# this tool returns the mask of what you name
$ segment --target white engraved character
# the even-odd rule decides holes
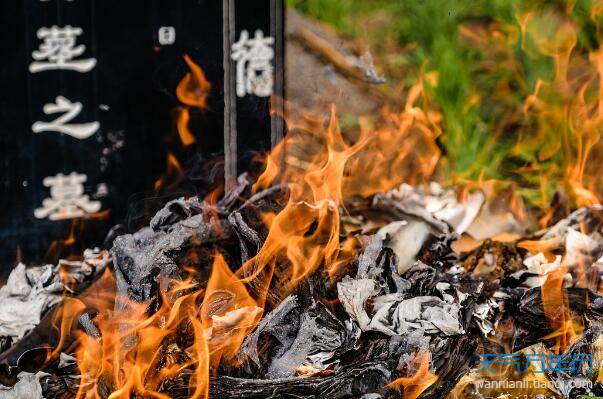
[[[90,201],[88,195],[84,195],[84,188],[83,184],[87,179],[86,175],[73,172],[67,176],[60,173],[55,176],[51,176],[44,178],[43,183],[45,187],[50,187],[50,192],[51,198],[47,198],[43,200],[41,208],[35,209],[34,214],[36,218],[42,219],[47,217],[51,220],[57,220],[70,219],[84,216],[87,213],[91,213],[99,211],[101,207],[101,203],[97,201]]]
[[[83,33],[81,28],[68,25],[62,28],[55,26],[49,28],[43,27],[37,31],[37,37],[44,41],[40,45],[38,51],[33,51],[32,57],[35,61],[30,64],[29,69],[30,73],[35,73],[47,70],[72,70],[83,73],[92,70],[96,64],[96,59],[92,58],[76,60],[75,58],[83,54],[86,48],[84,44],[76,46],[76,38]]]
[[[37,133],[48,131],[53,131],[67,134],[78,139],[85,139],[90,137],[98,130],[100,126],[99,122],[94,122],[78,124],[68,124],[82,111],[82,103],[78,102],[73,103],[62,96],[57,96],[54,103],[49,103],[44,105],[43,110],[46,115],[58,113],[64,113],[52,122],[35,122],[32,126],[32,132]]]
[[[260,97],[267,97],[272,94],[274,81],[272,61],[274,57],[274,50],[271,45],[275,42],[273,37],[264,37],[262,30],[256,30],[254,39],[249,39],[249,31],[243,30],[238,42],[234,43],[232,47],[232,59],[237,62],[236,69],[236,89],[238,97],[243,97],[247,94],[253,94]]]

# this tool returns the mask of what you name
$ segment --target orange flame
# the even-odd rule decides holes
[[[61,340],[53,355],[59,354],[68,336],[75,336],[79,345],[76,351],[77,362],[82,376],[77,398],[102,398],[102,392],[111,392],[108,399],[129,398],[134,394],[149,397],[165,399],[170,397],[161,392],[162,383],[168,379],[178,376],[187,368],[193,371],[189,381],[190,398],[208,398],[210,364],[218,365],[222,359],[231,360],[249,331],[255,327],[263,311],[248,293],[243,283],[238,280],[220,255],[215,255],[211,276],[205,290],[200,290],[193,280],[173,281],[167,291],[161,294],[162,302],[160,310],[148,316],[148,304],[115,297],[113,277],[107,272],[97,285],[97,291],[85,296],[83,300],[66,299],[56,317],[60,320]],[[98,331],[98,336],[86,334],[75,329],[78,317],[89,307],[101,310],[92,320]]]
[[[319,182],[309,191],[324,198],[329,197],[341,205],[343,200],[356,196],[368,197],[376,193],[388,191],[405,182],[411,184],[425,183],[432,176],[440,156],[440,151],[435,141],[441,132],[439,125],[442,115],[431,109],[422,80],[409,90],[404,110],[398,114],[384,110],[384,126],[374,127],[362,119],[359,135],[354,146],[348,147],[339,127],[333,107],[329,125],[326,130],[322,128],[322,121],[318,121],[307,116],[295,119],[288,114],[289,134],[267,158],[266,168],[254,187],[255,191],[266,188],[278,178],[281,183],[302,182],[308,183],[317,179],[330,180]],[[320,166],[329,160],[328,169],[321,170]],[[325,189],[329,194],[317,193]],[[326,176],[331,172],[335,176]]]
[[[438,377],[429,371],[430,355],[426,352],[421,352],[417,354],[419,365],[414,375],[407,377],[401,377],[388,384],[388,387],[392,388],[401,393],[404,399],[417,399],[426,389],[437,381]]]
[[[268,235],[259,253],[240,268],[237,274],[247,282],[264,277],[266,267],[268,275],[274,273],[277,265],[281,265],[283,259],[289,264],[288,268],[276,270],[279,280],[282,284],[282,295],[288,293],[299,281],[315,271],[322,263],[329,272],[333,273],[340,257],[349,255],[349,251],[342,251],[339,240],[340,226],[340,213],[339,208],[344,206],[343,187],[344,176],[347,161],[367,143],[366,133],[362,133],[354,145],[348,145],[343,138],[333,106],[329,123],[326,129],[298,135],[293,135],[281,142],[269,156],[266,169],[254,186],[254,190],[268,187],[278,177],[291,189],[288,202],[282,211],[272,218]],[[311,142],[318,137],[324,144],[318,146],[316,153],[307,155],[302,167],[281,164],[291,144],[299,145],[307,140]],[[312,126],[316,128],[321,125],[315,122]]]
[[[176,89],[176,95],[181,102],[189,106],[201,108],[206,108],[206,100],[211,90],[211,83],[207,80],[203,71],[198,65],[194,63],[188,55],[184,55],[184,59],[188,66],[191,72],[187,73],[183,79],[181,80]]]
[[[176,110],[177,114],[177,119],[176,123],[178,132],[182,143],[185,147],[190,145],[197,141],[193,133],[189,130],[188,125],[190,118],[189,109],[185,107],[181,107]]]
[[[587,64],[581,55],[575,51],[578,33],[569,11],[564,13],[550,11],[530,12],[517,18],[520,23],[522,34],[522,43],[525,51],[527,38],[531,39],[537,52],[552,59],[554,63],[554,74],[551,82],[539,77],[531,95],[527,96],[524,105],[525,127],[516,147],[517,153],[528,150],[538,149],[538,162],[532,165],[533,169],[539,172],[541,185],[546,188],[548,180],[557,179],[563,182],[578,206],[587,206],[600,202],[596,189],[600,166],[599,160],[589,156],[600,140],[603,104],[603,89],[601,77],[603,77],[603,53],[599,50],[590,54],[591,65]],[[549,194],[544,188],[542,206],[547,207]],[[550,163],[547,169],[540,166],[544,163]]]
[[[558,354],[564,352],[566,348],[574,342],[581,334],[583,327],[578,320],[574,320],[571,314],[568,300],[563,286],[564,282],[564,278],[568,269],[562,266],[549,274],[546,281],[541,288],[541,293],[544,311],[546,317],[550,325],[556,330],[543,338],[550,339],[555,338],[555,344],[552,351]]]
[[[239,270],[239,275],[249,281],[261,275],[266,266],[286,282],[283,287],[284,294],[323,264],[332,278],[336,276],[338,269],[354,252],[355,244],[351,241],[340,242],[340,208],[344,208],[347,199],[357,196],[365,197],[391,189],[404,182],[421,182],[429,178],[433,172],[440,154],[435,141],[440,131],[438,127],[439,114],[425,111],[414,105],[420,97],[426,102],[423,82],[410,88],[405,109],[400,115],[388,114],[386,125],[373,131],[364,123],[354,144],[350,146],[342,133],[333,106],[327,127],[319,120],[306,116],[299,118],[288,118],[289,134],[267,157],[266,168],[253,187],[256,192],[278,182],[286,184],[290,190],[289,201],[283,210],[272,220],[268,236],[260,252]],[[290,266],[287,270],[275,270],[276,259],[287,259]]]
[[[163,188],[168,190],[174,187],[180,183],[184,178],[184,173],[182,168],[178,160],[172,153],[168,153],[167,158],[167,167],[166,171],[154,184],[154,190],[156,191]]]
[[[267,301],[273,306],[297,284],[322,267],[333,278],[339,274],[339,268],[357,254],[359,245],[355,238],[341,238],[341,212],[345,212],[346,201],[355,196],[368,197],[378,192],[388,190],[404,182],[423,182],[432,174],[440,154],[435,143],[439,130],[439,114],[427,109],[428,101],[421,81],[409,91],[406,106],[400,114],[386,113],[384,125],[374,128],[364,121],[358,132],[343,135],[333,106],[328,123],[306,116],[289,124],[290,133],[267,158],[266,169],[254,186],[255,192],[281,182],[288,190],[288,199],[279,213],[261,215],[268,228],[268,234],[259,252],[233,273],[220,254],[214,256],[211,275],[204,290],[193,276],[183,281],[171,281],[161,294],[159,304],[139,303],[109,293],[99,296],[107,300],[88,303],[83,300],[66,300],[60,317],[63,336],[74,335],[77,339],[76,358],[82,377],[78,398],[96,399],[111,391],[110,399],[125,399],[134,395],[157,398],[168,398],[163,391],[164,383],[188,370],[190,376],[189,395],[193,398],[207,398],[209,393],[209,375],[223,362],[237,362],[236,354],[244,338],[257,325]],[[194,143],[194,137],[188,129],[190,106],[203,107],[210,88],[200,68],[185,56],[191,70],[178,86],[177,95],[184,106],[179,109],[177,125],[184,146]],[[169,153],[167,173],[155,183],[155,189],[174,187],[183,177],[182,169],[174,156]],[[75,329],[79,314],[89,308],[98,309],[98,314],[92,319],[98,334],[89,335]],[[203,262],[193,249],[190,255],[197,265]],[[428,360],[420,369],[420,374],[428,377]],[[219,188],[205,199],[211,203],[220,192]],[[185,263],[181,269],[195,271]],[[150,304],[160,308],[150,313]]]
[[[219,362],[222,357],[230,361],[249,331],[255,327],[261,316],[263,309],[257,306],[257,302],[249,295],[245,286],[230,269],[221,255],[217,254],[214,259],[212,274],[208,282],[206,292],[201,310],[202,327],[206,328],[212,328],[212,333],[210,341],[212,360]]]
[[[176,112],[177,116],[176,125],[183,146],[188,146],[192,144],[196,141],[195,135],[190,131],[188,126],[190,119],[189,107],[194,107],[203,109],[207,108],[206,101],[211,91],[211,84],[206,78],[204,73],[200,66],[193,62],[188,55],[184,55],[184,59],[190,70],[179,83],[176,89],[177,98],[188,107],[180,107],[176,108]]]

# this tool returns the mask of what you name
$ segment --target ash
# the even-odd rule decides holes
[[[273,278],[262,306],[248,307],[240,313],[215,303],[211,339],[219,339],[244,313],[258,316],[257,324],[242,339],[233,360],[213,363],[209,377],[209,396],[219,398],[388,398],[403,395],[425,398],[462,397],[495,397],[505,392],[486,389],[480,382],[495,377],[481,373],[480,356],[513,355],[523,366],[528,356],[591,355],[591,367],[540,371],[539,377],[564,388],[554,394],[566,398],[603,392],[596,373],[603,362],[603,298],[599,295],[603,261],[603,206],[578,209],[542,230],[531,234],[511,211],[495,209],[479,191],[460,202],[454,192],[433,184],[426,190],[404,184],[393,191],[351,204],[342,214],[340,235],[353,239],[360,249],[330,274],[320,266],[292,288]],[[142,230],[115,238],[110,253],[98,250],[86,252],[83,261],[33,267],[17,264],[5,286],[0,289],[0,385],[0,398],[74,398],[79,382],[76,358],[71,357],[75,341],[63,342],[59,357],[40,356],[42,346],[53,343],[49,336],[49,314],[67,296],[81,296],[93,285],[111,257],[117,295],[113,309],[122,311],[133,303],[146,304],[149,316],[158,310],[171,281],[185,280],[191,268],[197,270],[191,285],[203,290],[211,274],[206,265],[212,251],[219,250],[233,270],[255,256],[267,240],[268,231],[261,217],[267,212],[278,213],[286,204],[287,188],[277,186],[250,196],[250,183],[242,176],[234,193],[216,204],[184,198],[169,202]],[[174,398],[188,398],[192,372],[185,367],[179,377],[163,381],[156,391]],[[99,309],[88,309],[79,316],[79,331],[102,341],[95,315]],[[169,351],[183,363],[190,359],[179,338],[169,340]],[[77,284],[66,285],[58,270],[63,267]],[[114,388],[108,381],[98,397],[106,397]],[[590,388],[575,388],[577,379],[591,381]],[[518,371],[523,377],[536,375],[532,367]],[[262,288],[247,283],[249,293],[256,296]],[[505,240],[495,239],[506,232]]]

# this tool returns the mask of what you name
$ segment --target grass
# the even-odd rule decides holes
[[[444,154],[443,164],[450,180],[494,179],[517,182],[524,198],[533,204],[542,205],[549,200],[556,187],[567,185],[571,163],[579,162],[571,116],[559,118],[568,109],[573,110],[578,87],[573,87],[569,97],[556,86],[555,57],[543,50],[566,39],[563,28],[569,25],[576,38],[571,64],[593,76],[597,74],[580,66],[599,45],[597,30],[597,9],[590,0],[577,0],[571,3],[558,1],[476,0],[288,0],[289,5],[334,27],[343,35],[368,42],[379,65],[384,65],[392,86],[406,86],[428,73],[437,75],[437,83],[429,87],[429,93],[442,113],[444,130],[440,144]],[[539,98],[551,112],[525,115],[524,104],[537,87],[539,81],[544,84]],[[528,31],[522,31],[521,19],[530,14]],[[588,131],[579,133],[594,137],[598,132]],[[596,96],[589,99],[589,106],[598,103]]]

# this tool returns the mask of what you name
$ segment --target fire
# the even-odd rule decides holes
[[[600,49],[590,52],[587,58],[578,51],[578,28],[572,15],[572,6],[563,10],[531,11],[518,17],[522,34],[522,48],[533,57],[542,56],[547,57],[553,62],[553,71],[551,79],[541,77],[537,80],[532,93],[525,98],[523,110],[526,126],[516,146],[518,153],[527,148],[539,148],[538,159],[530,167],[537,172],[542,187],[543,209],[548,203],[550,182],[561,182],[576,206],[589,206],[600,202],[600,178],[601,162],[596,155],[600,150],[600,141],[603,118],[603,53]],[[554,332],[544,338],[556,340],[552,350],[556,353],[561,353],[580,336],[583,329],[581,321],[573,318],[564,287],[568,266],[564,265],[550,274],[541,289],[544,312]],[[542,252],[550,258],[554,251],[564,245],[560,237],[541,241],[523,241],[517,245],[533,253]],[[587,280],[589,266],[580,264],[572,270],[582,286],[593,285]],[[591,16],[599,33],[599,21],[595,18],[600,12],[600,3],[591,8]],[[550,209],[541,220],[541,227],[547,225],[556,209]]]
[[[77,398],[94,399],[107,396],[112,399],[128,398],[134,395],[164,399],[163,386],[187,372],[190,398],[207,398],[209,394],[209,377],[223,362],[236,366],[238,350],[245,337],[256,327],[266,306],[273,307],[301,281],[320,269],[333,279],[338,278],[341,265],[348,264],[357,254],[361,244],[341,230],[341,216],[346,213],[346,202],[388,190],[404,182],[418,183],[427,181],[433,173],[440,154],[435,141],[439,133],[439,114],[431,109],[422,81],[410,89],[404,109],[401,113],[384,112],[383,124],[373,125],[364,120],[359,131],[342,133],[333,105],[328,122],[307,116],[289,121],[290,134],[267,156],[266,169],[252,188],[256,191],[281,183],[286,198],[280,212],[260,215],[269,230],[261,249],[239,268],[231,268],[219,253],[214,256],[211,275],[206,284],[198,281],[194,268],[185,263],[181,268],[191,274],[185,281],[171,281],[161,293],[159,303],[139,303],[115,293],[115,280],[108,274],[95,284],[97,291],[80,299],[66,298],[56,316],[62,339],[54,352],[54,357],[69,345],[69,336],[76,339],[75,355],[82,378]],[[177,108],[177,127],[183,146],[192,145],[196,139],[189,129],[192,107],[204,108],[211,86],[206,80],[201,68],[185,55],[190,71],[178,85],[177,96],[183,105]],[[415,379],[400,379],[394,383],[417,395],[436,379],[428,370],[429,358],[424,358]],[[155,190],[170,190],[183,179],[183,170],[175,156],[170,153],[167,158],[167,171],[155,184]],[[92,322],[85,333],[77,328],[80,316],[86,312]],[[204,199],[209,204],[214,204],[223,191],[219,186]],[[192,248],[186,258],[202,264],[203,260]],[[216,212],[209,216],[219,220]]]
[[[411,184],[427,183],[434,172],[441,153],[435,141],[441,132],[440,126],[441,116],[432,105],[421,80],[409,89],[404,110],[399,113],[384,110],[381,124],[375,127],[366,120],[361,120],[360,129],[355,140],[350,139],[351,134],[344,136],[340,130],[333,107],[328,128],[324,129],[321,121],[308,116],[290,115],[294,110],[288,113],[289,135],[268,156],[266,169],[254,187],[256,191],[267,187],[276,180],[282,183],[315,182],[310,191],[306,189],[301,192],[331,198],[340,204],[354,196],[369,197],[374,194],[390,190],[405,182]],[[347,141],[356,141],[355,145],[348,147]],[[326,161],[329,168],[322,169]],[[328,177],[327,173],[335,174]]]
[[[231,268],[219,252],[213,256],[209,280],[200,282],[193,268],[185,264],[180,268],[190,273],[189,279],[168,281],[157,303],[139,303],[116,294],[114,277],[106,273],[93,291],[78,299],[66,297],[54,318],[61,340],[50,357],[56,357],[75,338],[77,345],[75,352],[81,377],[77,398],[124,399],[137,396],[167,399],[164,386],[186,373],[190,398],[208,398],[211,375],[223,364],[237,365],[237,353],[245,337],[256,327],[265,309],[273,307],[302,281],[318,271],[335,281],[340,275],[340,269],[358,254],[359,241],[346,235],[341,226],[349,204],[395,188],[402,183],[423,184],[433,178],[442,153],[436,141],[442,133],[443,117],[431,101],[428,88],[438,84],[437,73],[426,73],[408,92],[402,111],[384,110],[380,121],[361,120],[358,130],[342,131],[333,105],[329,118],[324,120],[294,111],[287,119],[288,134],[266,158],[266,168],[253,187],[253,193],[276,185],[283,188],[282,210],[260,215],[269,231],[259,251],[243,264]],[[575,51],[578,40],[577,28],[568,16],[558,10],[549,12],[528,12],[517,16],[519,29],[501,26],[489,33],[462,27],[461,34],[477,45],[489,46],[491,42],[507,45],[520,37],[522,50],[529,56],[549,57],[553,65],[551,78],[537,77],[532,84],[518,78],[524,92],[516,107],[501,117],[487,146],[511,125],[521,125],[512,153],[517,156],[534,152],[537,157],[529,160],[518,170],[542,186],[541,208],[549,204],[549,181],[561,181],[577,206],[599,203],[600,166],[592,156],[600,140],[603,117],[603,50],[593,51],[587,61]],[[562,266],[551,273],[541,288],[544,312],[553,331],[543,339],[555,339],[553,351],[561,354],[580,336],[583,326],[572,316],[564,286],[568,267]],[[183,147],[191,146],[198,139],[189,128],[196,109],[205,109],[212,88],[201,68],[187,55],[183,56],[189,70],[177,86],[176,128]],[[430,371],[430,353],[419,352],[411,376],[396,379],[388,385],[410,399],[416,399],[439,378]],[[154,190],[173,189],[184,177],[183,168],[172,153],[167,154],[167,172],[155,182]],[[564,244],[560,238],[521,241],[516,245],[532,253],[542,252],[549,258]],[[493,194],[500,181],[481,176],[475,181],[466,181],[464,176],[451,176],[452,181],[464,183],[458,197],[465,197],[474,186]],[[509,207],[517,219],[527,219],[526,210],[515,188],[510,188]],[[492,97],[497,101],[510,94],[511,83],[502,80]],[[93,330],[84,332],[76,327],[82,314],[90,316]],[[224,193],[221,186],[208,194],[204,201],[213,206]],[[473,108],[482,98],[473,92],[466,103]],[[190,252],[196,264],[204,264],[194,247]],[[506,60],[513,72],[518,72],[516,63]],[[541,219],[545,226],[552,217],[552,212]],[[216,210],[211,218],[220,219]],[[75,240],[72,234],[65,244]]]
[[[416,399],[428,388],[437,381],[438,377],[429,371],[430,355],[426,352],[420,352],[417,356],[419,364],[414,375],[407,377],[401,377],[395,380],[388,385],[389,387],[394,389],[401,393],[404,399]]]
[[[313,273],[322,263],[329,271],[342,253],[339,240],[340,226],[340,209],[344,204],[342,187],[346,164],[349,158],[358,152],[367,142],[366,136],[362,135],[353,146],[348,145],[343,138],[333,106],[329,124],[325,130],[321,132],[325,145],[324,152],[320,150],[306,161],[302,170],[287,169],[280,170],[283,153],[290,144],[289,139],[283,140],[269,156],[266,169],[255,185],[254,190],[271,185],[277,176],[284,178],[290,190],[289,199],[284,209],[271,219],[268,236],[258,254],[239,269],[238,275],[248,281],[263,277],[267,268],[269,274],[277,273],[277,277],[283,282],[282,295],[286,294],[302,279]],[[293,140],[312,139],[304,136],[293,136]],[[285,261],[289,264],[288,268],[277,267]]]
[[[282,170],[282,152],[290,143],[286,138],[270,156],[265,173],[259,179],[255,189],[273,184],[275,179],[287,184],[289,197],[285,207],[276,215],[264,215],[270,229],[260,252],[233,273],[220,255],[215,256],[212,274],[206,286],[201,304],[201,289],[185,294],[191,288],[189,283],[177,283],[164,295],[161,308],[151,316],[147,315],[147,304],[127,303],[126,310],[109,311],[95,318],[102,341],[83,335],[78,353],[78,363],[93,389],[86,392],[97,392],[99,381],[111,381],[113,388],[120,388],[112,393],[112,398],[126,397],[132,392],[162,398],[159,392],[160,382],[175,376],[188,366],[196,368],[190,381],[195,397],[207,397],[209,370],[224,361],[235,361],[235,354],[246,335],[259,321],[269,288],[277,298],[287,294],[295,285],[322,266],[331,274],[336,273],[338,266],[356,253],[357,245],[353,240],[340,241],[340,212],[345,209],[346,194],[368,194],[383,187],[371,186],[360,189],[362,159],[368,161],[370,154],[380,154],[386,159],[386,146],[401,137],[408,137],[408,152],[412,146],[412,137],[419,131],[423,138],[433,139],[425,114],[411,106],[420,91],[418,85],[410,97],[407,108],[400,116],[393,118],[396,129],[378,131],[373,142],[368,139],[368,131],[363,129],[354,144],[348,144],[341,133],[334,107],[327,128],[311,134],[313,138],[319,137],[324,144],[304,162],[304,168]],[[169,346],[170,335],[178,334],[183,323],[189,323],[188,332],[194,336],[188,351],[194,354],[188,362],[156,366]],[[371,169],[371,173],[384,173],[392,165],[402,162],[397,153],[384,164]],[[387,186],[400,183],[401,176],[390,176],[382,182]],[[423,173],[432,173],[437,153]],[[292,136],[297,140],[305,136]],[[372,149],[361,152],[371,145]]]
[[[221,256],[217,254],[214,258],[211,275],[205,290],[199,288],[192,278],[182,281],[172,281],[168,290],[161,295],[161,305],[158,311],[149,315],[147,303],[139,303],[114,295],[115,282],[111,274],[106,273],[96,287],[96,291],[77,299],[65,299],[60,312],[56,313],[61,329],[61,341],[52,356],[58,355],[70,336],[76,337],[78,347],[75,353],[82,378],[77,398],[102,398],[104,392],[111,392],[108,399],[130,398],[132,394],[163,399],[170,397],[160,392],[165,381],[178,376],[185,370],[192,370],[190,381],[190,398],[208,398],[210,364],[216,366],[222,361],[232,361],[242,341],[259,320],[262,310],[251,297],[242,282],[237,279]],[[78,318],[87,309],[98,309],[98,315],[91,317],[98,334],[85,333],[74,328]]]
[[[404,182],[411,184],[419,184],[428,182],[434,172],[441,154],[435,141],[441,133],[440,123],[442,115],[431,106],[422,80],[409,89],[405,107],[401,113],[384,112],[385,125],[371,131],[366,122],[360,125],[364,135],[371,138],[366,145],[351,158],[347,165],[343,186],[343,190],[346,198],[357,196],[367,197],[376,193],[389,191]]]
[[[196,140],[195,136],[189,129],[190,114],[189,107],[195,107],[201,109],[207,108],[206,100],[211,90],[211,83],[207,80],[203,71],[200,66],[193,62],[189,56],[185,54],[184,59],[190,70],[179,83],[176,89],[177,98],[186,106],[176,108],[177,119],[176,126],[182,143],[185,147],[193,144]]]
[[[365,197],[391,189],[403,182],[423,182],[432,175],[440,155],[435,140],[440,131],[438,126],[439,116],[436,112],[423,110],[415,105],[421,97],[427,103],[422,81],[410,89],[404,111],[399,114],[387,113],[385,126],[372,130],[364,122],[357,137],[350,145],[342,133],[333,106],[327,127],[319,120],[306,116],[288,119],[290,133],[267,157],[266,168],[254,186],[254,191],[267,188],[276,182],[287,185],[290,191],[289,201],[285,207],[271,222],[268,236],[260,252],[239,270],[239,275],[249,281],[261,275],[266,268],[287,282],[282,289],[284,294],[323,264],[332,278],[336,276],[340,265],[354,254],[355,243],[351,240],[340,241],[340,209],[344,211],[346,201],[356,196]],[[276,260],[285,258],[291,266],[285,270],[276,270]]]
[[[189,130],[188,125],[190,120],[190,116],[189,109],[185,107],[181,107],[176,109],[177,115],[177,119],[176,123],[178,132],[182,143],[185,147],[190,145],[196,142],[196,139],[193,133]]]
[[[263,310],[249,294],[243,282],[236,277],[224,260],[218,253],[215,257],[211,276],[208,282],[205,295],[201,309],[201,322],[204,329],[211,329],[210,344],[211,359],[218,362],[222,358],[231,360],[245,337],[258,323]]]
[[[591,53],[589,58],[590,64],[576,51],[577,37],[577,28],[569,16],[571,10],[565,12],[549,11],[531,12],[517,17],[521,27],[523,48],[533,57],[542,56],[549,57],[553,63],[553,76],[551,80],[540,78],[536,81],[533,92],[525,98],[523,110],[525,125],[516,146],[517,153],[538,148],[538,160],[532,164],[530,173],[537,172],[543,189],[542,208],[546,207],[550,194],[546,188],[549,182],[563,182],[567,191],[575,201],[577,206],[588,206],[599,202],[599,195],[595,189],[599,178],[600,163],[591,154],[599,142],[603,112],[602,66],[600,49]]]
[[[179,100],[184,104],[193,107],[206,108],[206,100],[211,90],[211,83],[207,80],[201,67],[194,63],[188,55],[184,55],[184,59],[190,70],[180,82],[176,89],[176,94]]]
[[[168,153],[166,163],[167,161],[167,166],[166,171],[154,184],[154,190],[156,191],[162,189],[168,190],[178,185],[184,178],[184,172],[178,160],[172,153]]]
[[[554,332],[544,337],[544,339],[555,339],[555,344],[552,349],[555,354],[563,353],[567,347],[573,343],[582,333],[583,327],[579,320],[572,317],[567,297],[564,288],[565,276],[568,269],[562,266],[557,270],[553,271],[548,277],[546,281],[541,288],[542,302],[545,315]]]

